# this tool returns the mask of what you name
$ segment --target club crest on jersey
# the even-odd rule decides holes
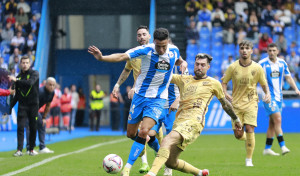
[[[271,72],[271,77],[276,78],[280,77],[280,72],[276,70],[276,71]]]
[[[173,58],[174,57],[174,53],[172,52],[170,52],[169,55],[170,58]]]
[[[254,70],[251,71],[252,76],[254,76],[256,73],[256,71]]]
[[[170,63],[169,63],[164,60],[160,61],[155,64],[155,68],[159,71],[161,72],[165,72],[169,70],[170,70]]]

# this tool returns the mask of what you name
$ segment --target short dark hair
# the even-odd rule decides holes
[[[144,25],[140,25],[137,29],[137,31],[141,29],[146,29],[149,33],[149,28],[148,27]]]
[[[211,60],[212,62],[213,57],[207,54],[203,53],[198,53],[195,58],[195,60],[200,59],[205,59],[206,58],[208,63],[210,64]]]
[[[154,40],[161,40],[159,41],[165,40],[169,38],[169,33],[167,29],[163,28],[157,28],[154,32]]]
[[[26,56],[22,56],[20,62],[22,62],[22,60],[29,59],[30,61],[30,58],[29,57],[25,55]]]
[[[274,43],[270,43],[267,48],[271,48],[276,47],[278,50],[278,46]]]
[[[243,40],[240,44],[239,42],[239,47],[246,46],[248,46],[253,49],[253,43],[252,42],[247,40]]]

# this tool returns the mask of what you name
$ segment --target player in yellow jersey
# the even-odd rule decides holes
[[[270,100],[270,94],[264,72],[262,67],[257,63],[251,60],[251,55],[253,52],[253,46],[252,42],[244,40],[239,45],[239,50],[240,58],[229,66],[224,75],[222,81],[223,90],[227,99],[232,102],[233,107],[234,111],[241,120],[244,130],[240,131],[236,130],[234,126],[233,127],[234,133],[236,138],[240,140],[245,140],[246,146],[246,166],[253,166],[252,161],[252,157],[255,146],[255,140],[254,129],[257,125],[258,98],[257,93],[257,83],[259,82],[265,94],[263,101],[269,104]],[[232,98],[227,92],[227,83],[232,80],[233,87]],[[245,129],[246,135],[244,132]]]
[[[193,174],[197,176],[205,176],[209,174],[208,169],[201,170],[182,160],[178,159],[179,155],[184,151],[187,146],[195,141],[203,129],[205,124],[205,115],[208,109],[208,106],[214,95],[218,98],[223,108],[233,120],[237,129],[241,129],[242,125],[238,117],[236,116],[230,103],[225,97],[222,88],[221,83],[215,79],[206,75],[207,70],[210,68],[210,64],[212,57],[206,54],[198,54],[195,59],[194,70],[195,76],[189,75],[179,75],[173,74],[171,82],[175,84],[179,87],[180,93],[180,102],[175,122],[174,122],[172,131],[163,139],[161,146],[153,163],[152,167],[146,176],[156,176],[156,175],[163,164],[170,168],[186,173]]]
[[[117,82],[114,87],[112,92],[114,97],[118,97],[119,92],[120,92],[119,88],[128,77],[131,71],[133,71],[134,82],[135,81],[140,73],[141,65],[141,59],[136,59],[134,60],[127,60],[124,68]],[[137,29],[137,41],[140,45],[144,45],[148,44],[151,37],[149,30],[147,26],[140,25]],[[148,172],[150,168],[148,164],[146,152],[146,146],[140,156],[142,160],[142,165],[140,169],[139,170],[140,173],[144,173]],[[160,142],[162,141],[163,135],[162,129],[161,128],[159,132],[156,136]],[[129,99],[133,99],[132,98],[134,94],[134,85],[133,88],[128,92]]]

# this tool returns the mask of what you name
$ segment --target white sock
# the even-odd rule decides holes
[[[131,169],[132,165],[128,163],[126,163],[125,167]]]
[[[202,170],[200,170],[198,174],[198,176],[202,176]]]
[[[145,153],[141,158],[142,159],[142,163],[144,163],[148,164],[147,157]]]
[[[146,173],[151,176],[155,176],[157,175],[151,172]]]

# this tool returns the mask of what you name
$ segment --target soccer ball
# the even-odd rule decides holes
[[[123,164],[123,162],[120,156],[119,156],[115,154],[110,154],[106,156],[103,161],[103,167],[106,172],[110,174],[115,174],[119,172],[122,168]]]

